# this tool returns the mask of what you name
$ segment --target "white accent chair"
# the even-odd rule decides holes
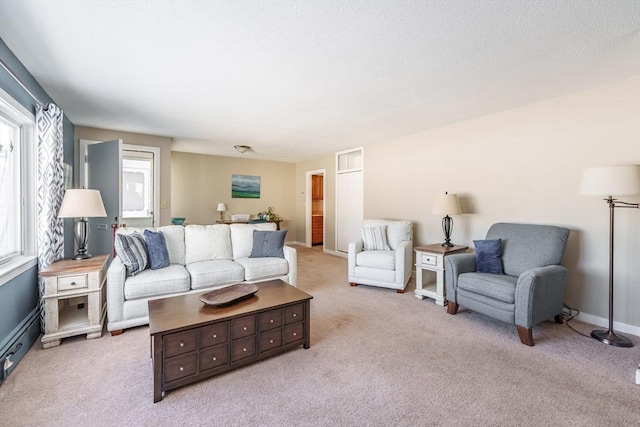
[[[403,293],[410,278],[412,269],[413,249],[413,231],[411,222],[402,220],[395,221],[391,220],[363,220],[363,228],[371,227],[386,226],[386,236],[389,250],[366,250],[362,239],[350,243],[348,247],[348,279],[352,287],[360,284],[394,289],[399,293]]]

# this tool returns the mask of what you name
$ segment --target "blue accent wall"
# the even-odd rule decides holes
[[[37,267],[34,267],[0,286],[0,385],[6,376],[13,370],[20,359],[36,341],[40,333],[38,306],[38,297]],[[54,102],[2,40],[0,38],[0,58],[42,103]],[[4,69],[0,66],[0,87],[22,105],[35,115],[36,102],[32,98]],[[64,135],[64,162],[73,165],[74,155],[74,125],[65,116],[63,129]],[[73,255],[73,233],[72,220],[65,220],[65,257]],[[6,373],[3,368],[3,363],[8,354],[15,352],[10,358],[14,365]]]

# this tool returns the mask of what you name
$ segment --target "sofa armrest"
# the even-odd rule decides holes
[[[289,266],[288,271],[289,269],[288,276],[288,283],[293,286],[297,286],[297,252],[295,248],[284,245],[283,248],[284,257],[287,262]]]
[[[126,278],[126,268],[118,256],[115,256],[112,261],[107,271],[107,308],[108,322],[115,322],[123,320],[124,289],[124,286]]]
[[[455,254],[444,257],[445,269],[445,279],[447,299],[457,304],[457,291],[458,275],[465,273],[476,271],[475,258],[475,254],[471,253],[465,253],[463,254]]]
[[[524,272],[518,277],[515,294],[515,321],[516,325],[528,328],[562,313],[562,306],[566,279],[568,272],[565,267],[558,265],[552,265],[532,269]]]
[[[395,250],[395,265],[396,277],[395,279],[396,283],[403,285],[407,283],[412,271],[413,251],[413,241],[408,240],[400,243]]]
[[[354,242],[350,242],[348,246],[348,277],[355,277],[355,273],[356,261],[357,254],[363,251],[364,245],[362,239]]]

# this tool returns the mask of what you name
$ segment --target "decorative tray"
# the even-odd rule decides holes
[[[200,295],[199,300],[207,305],[216,306],[222,306],[230,304],[252,296],[260,289],[257,286],[252,284],[236,284],[224,288],[211,291]]]

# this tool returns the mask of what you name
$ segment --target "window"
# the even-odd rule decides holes
[[[35,179],[36,164],[34,134],[36,117],[0,88],[0,280],[1,284],[35,264],[36,246],[36,225],[35,206],[36,202]]]

